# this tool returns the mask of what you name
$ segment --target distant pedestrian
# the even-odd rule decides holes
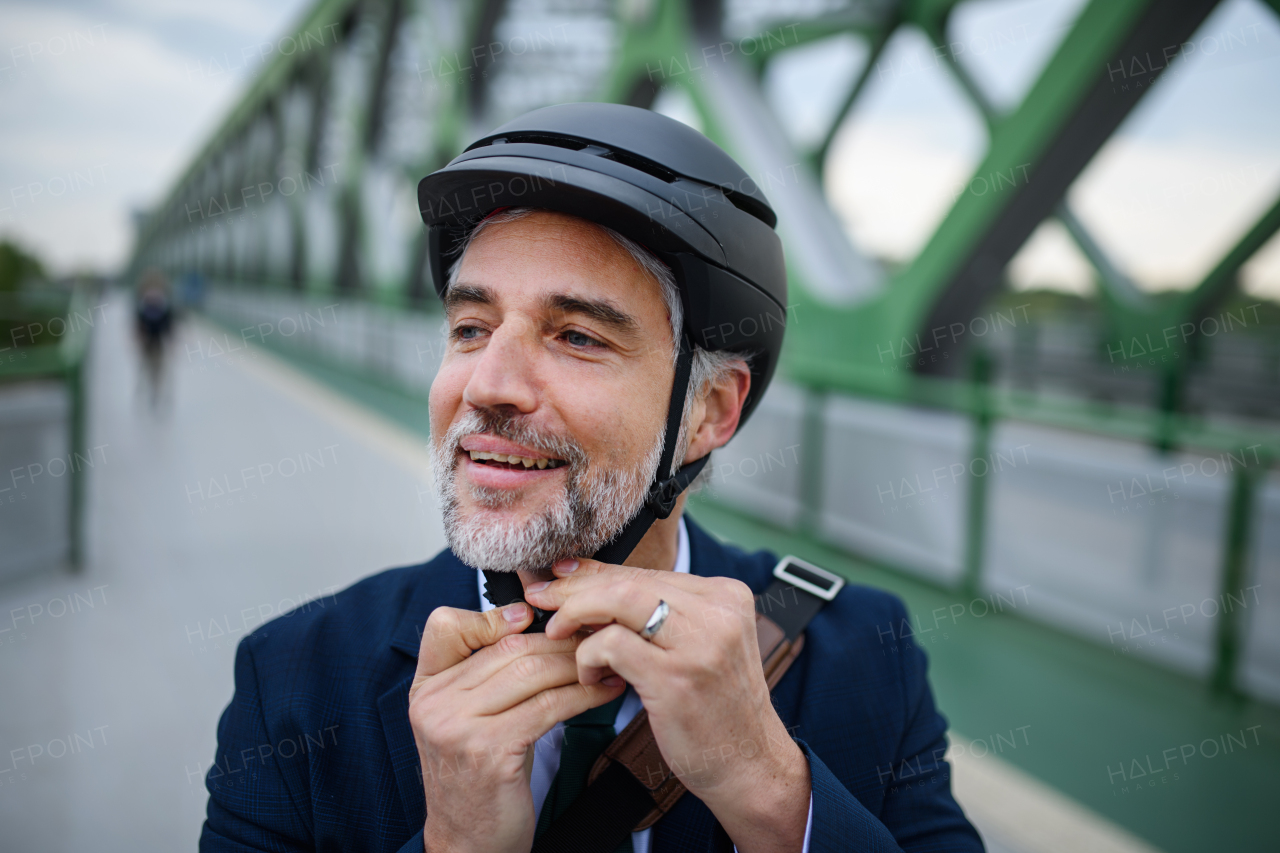
[[[161,395],[163,382],[165,351],[174,326],[174,311],[167,281],[161,272],[153,268],[143,274],[139,287],[135,310],[135,328],[142,354],[145,379],[147,383],[149,404],[153,410],[157,408]]]

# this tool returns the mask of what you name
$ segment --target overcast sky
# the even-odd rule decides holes
[[[5,117],[0,146],[0,234],[16,237],[60,272],[83,268],[109,271],[123,263],[132,245],[131,211],[160,197],[262,64],[263,45],[286,31],[309,4],[299,0],[180,0],[62,0],[39,2],[0,2],[0,113]]]
[[[7,121],[0,142],[0,235],[16,236],[60,272],[83,268],[111,271],[125,261],[132,245],[131,211],[156,202],[258,71],[310,2],[249,0],[59,0],[41,3],[0,1],[0,106]],[[1280,23],[1259,0],[1226,0],[1192,39],[1198,45],[1140,106],[1071,190],[1071,203],[1119,265],[1150,288],[1196,281],[1280,190]],[[827,189],[861,249],[900,260],[917,251],[963,187],[986,146],[986,130],[926,40],[913,31],[902,31],[881,59],[875,80],[835,142]],[[1084,0],[974,0],[960,5],[952,23],[951,46],[994,102],[1005,108],[1018,102],[1076,16]],[[815,140],[866,52],[851,39],[785,54],[767,80],[767,93],[800,143]],[[1020,282],[1082,289],[1091,273],[1061,229],[1045,225],[1013,265]],[[1277,238],[1249,269],[1250,285],[1280,295],[1280,244]]]

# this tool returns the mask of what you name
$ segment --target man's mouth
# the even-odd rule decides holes
[[[475,450],[463,452],[468,453],[472,461],[484,466],[508,470],[553,469],[566,464],[564,460],[536,456],[534,457]]]

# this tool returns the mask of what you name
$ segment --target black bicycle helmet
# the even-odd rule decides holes
[[[683,124],[648,110],[618,104],[576,103],[543,108],[514,119],[473,144],[445,167],[423,178],[418,187],[419,207],[428,232],[428,266],[437,293],[443,296],[458,245],[482,218],[503,207],[532,207],[560,211],[609,227],[647,248],[672,269],[684,307],[684,333],[670,405],[663,456],[645,507],[624,531],[594,557],[606,562],[621,563],[656,518],[667,518],[677,498],[705,464],[706,456],[669,476],[688,381],[691,344],[710,350],[750,353],[751,387],[739,423],[744,423],[757,406],[776,369],[785,330],[787,285],[781,242],[774,230],[777,218],[760,188],[730,156],[700,133]]]

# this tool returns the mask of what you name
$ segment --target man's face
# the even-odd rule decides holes
[[[445,299],[449,344],[430,396],[433,467],[450,545],[461,560],[477,568],[507,570],[543,568],[564,557],[590,555],[619,531],[641,505],[660,453],[673,375],[670,322],[659,284],[600,228],[575,217],[540,210],[516,221],[488,225],[464,254],[457,283]]]

